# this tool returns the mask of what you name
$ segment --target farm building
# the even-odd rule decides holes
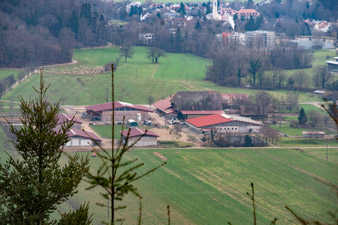
[[[140,121],[146,119],[148,119],[148,114],[149,112],[153,112],[154,111],[144,106],[127,103],[119,101],[115,101],[117,102],[114,102],[115,114],[115,123],[120,124],[123,122],[123,118],[125,117],[125,122],[131,119],[136,121]],[[110,102],[108,103],[100,104],[89,106],[86,107],[86,111],[87,117],[91,120],[96,120],[104,122],[111,123],[112,115],[112,103]]]
[[[262,127],[262,123],[253,120],[249,118],[238,116],[222,114],[216,114],[212,115],[205,116],[189,119],[186,121],[189,128],[198,132],[209,132],[212,130],[218,133],[238,133],[242,134],[245,133],[259,133]]]
[[[169,119],[173,119],[177,118],[177,113],[173,107],[170,101],[172,98],[172,96],[169,97],[165,99],[161,100],[160,100],[154,103],[153,105],[156,109],[156,110],[159,114],[168,118]]]
[[[159,136],[155,133],[153,131],[140,129],[138,128],[133,128],[135,129],[130,129],[130,131],[128,141],[128,146],[132,145],[134,143],[143,135],[145,135],[133,146],[138,147],[142,147],[157,146],[157,139]],[[122,138],[123,140],[123,144],[126,140],[127,135],[128,136],[129,129],[127,130],[121,131]]]
[[[319,131],[307,132],[303,131],[305,132],[302,132],[302,136],[306,138],[323,138],[325,136],[325,132]]]
[[[71,141],[67,142],[66,147],[85,147],[95,145],[95,142],[91,139],[93,139],[99,144],[100,144],[102,140],[96,135],[93,133],[89,132],[85,132],[79,129],[72,128],[71,130],[66,133],[69,135],[70,140]]]
[[[335,61],[326,61],[328,68],[327,66],[328,71],[333,72],[338,72],[338,57],[334,57]]]
[[[67,114],[63,113],[59,114],[58,113],[58,118],[56,130],[60,129],[61,125],[66,123],[72,119],[74,117]],[[73,128],[77,129],[81,129],[82,123],[80,120],[75,117],[74,118],[74,123],[72,127]]]
[[[164,116],[168,119],[174,119],[178,118],[183,120],[200,116],[209,115],[220,113],[223,113],[222,108],[222,100],[220,95],[218,92],[210,91],[188,91],[184,92],[178,92],[173,96],[167,98],[154,103],[153,105],[156,109],[159,114]]]
[[[182,110],[178,112],[178,118],[186,120],[187,119],[199,117],[208,115],[221,114],[225,112],[222,110]]]

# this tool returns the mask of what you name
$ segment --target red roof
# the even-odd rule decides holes
[[[130,130],[129,137],[137,137],[142,135],[145,134],[145,136],[150,136],[159,137],[159,135],[158,135],[152,131],[148,130],[147,131],[143,129],[135,128],[131,129]],[[121,131],[121,133],[125,138],[128,135],[129,129],[123,131]]]
[[[117,101],[113,103],[115,104],[114,105],[115,109],[126,107],[127,108],[137,109],[137,110],[149,112],[153,112],[154,111],[144,106],[132,104],[130,103],[128,103]],[[96,112],[104,111],[108,110],[112,110],[112,102],[110,102],[106,103],[89,106],[86,107],[86,110],[90,110]]]
[[[226,38],[230,35],[232,34],[230,33],[228,33],[222,32],[222,37],[225,38]]]
[[[171,107],[171,103],[170,100],[174,97],[172,96],[169,97],[165,99],[161,100],[160,100],[154,103],[153,106],[162,111],[168,114],[174,112],[174,110],[172,109],[168,109]]]
[[[216,115],[211,115],[194,118],[190,119],[187,119],[186,121],[194,126],[199,128],[212,125],[224,123],[232,121],[234,119],[228,118],[227,119],[224,115],[220,114],[214,114]]]
[[[254,9],[241,9],[237,12],[240,13],[259,13]]]
[[[68,137],[78,137],[91,138],[98,141],[102,141],[101,140],[98,136],[91,132],[85,132],[79,129],[77,129],[71,128],[73,129],[69,129],[71,130],[66,133],[70,136]]]
[[[218,114],[222,114],[225,112],[222,110],[181,110],[183,111],[179,111],[184,115],[209,115]]]
[[[58,120],[57,124],[63,124],[69,121],[73,118],[73,116],[67,115],[69,114],[61,113],[63,114],[58,114]],[[82,124],[82,122],[74,116],[74,121],[73,119],[74,123]]]

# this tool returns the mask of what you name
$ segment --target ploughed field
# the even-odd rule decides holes
[[[153,96],[155,100],[164,98],[179,91],[219,91],[222,93],[242,93],[253,94],[260,90],[223,87],[204,80],[205,74],[207,70],[207,66],[212,64],[210,60],[189,54],[167,53],[168,57],[159,59],[159,64],[152,64],[150,60],[146,57],[147,51],[147,47],[134,47],[135,52],[133,58],[129,59],[126,64],[121,57],[115,76],[115,85],[116,99],[122,101],[141,104],[149,104],[149,96]],[[111,77],[109,72],[102,72],[103,67],[106,63],[113,62],[118,58],[120,54],[117,47],[111,47],[107,48],[100,48],[76,50],[73,57],[79,63],[72,65],[45,68],[44,73],[44,78],[47,84],[52,84],[47,95],[50,100],[56,102],[61,98],[61,104],[68,105],[85,105],[101,103],[105,102],[110,99],[111,87]],[[31,77],[3,96],[5,100],[17,101],[17,97],[21,95],[27,98],[35,95],[32,86],[38,86],[40,77],[36,74]],[[319,100],[318,96],[305,93],[299,93],[299,102],[311,102]],[[320,57],[326,54],[331,54],[330,51],[320,51],[315,53],[314,65],[320,63],[325,64],[325,57]],[[277,91],[268,91],[276,96],[285,95],[287,91],[279,90]]]
[[[257,214],[259,224],[268,224],[276,216],[279,224],[296,224],[294,217],[285,208],[285,204],[305,218],[327,222],[333,222],[330,218],[328,211],[336,210],[337,202],[336,194],[329,185],[333,184],[337,185],[338,176],[336,172],[338,168],[337,162],[326,161],[309,152],[304,152],[287,149],[139,149],[132,151],[127,155],[128,159],[138,158],[140,162],[144,162],[145,166],[141,171],[153,168],[164,161],[153,153],[156,152],[167,158],[167,164],[150,175],[137,182],[137,186],[143,198],[143,216],[142,220],[144,224],[165,224],[167,220],[166,206],[170,204],[171,218],[173,224],[225,224],[229,221],[233,224],[252,224],[252,213],[251,202],[246,193],[251,191],[250,182],[254,182]],[[95,202],[106,203],[99,195],[99,189],[87,191],[83,189],[89,185],[82,181],[78,194],[70,202],[75,205],[82,201],[89,201],[95,224],[107,218],[108,214],[107,209],[96,205]],[[139,204],[138,199],[132,195],[127,195],[125,202],[128,208],[117,213],[119,217],[126,218],[125,224],[136,224]],[[100,158],[91,158],[91,168],[94,172],[100,163]],[[68,210],[70,206],[65,204],[64,208]],[[83,155],[88,153],[79,153]]]

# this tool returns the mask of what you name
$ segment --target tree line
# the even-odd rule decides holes
[[[0,43],[7,43],[0,46],[0,67],[26,67],[68,62],[71,61],[73,48],[76,47],[105,45],[108,33],[105,25],[107,22],[104,16],[104,12],[100,1],[90,1],[93,3],[81,3],[81,1],[75,0],[70,1],[66,0],[55,1],[39,0],[16,1],[3,0],[0,5]]]

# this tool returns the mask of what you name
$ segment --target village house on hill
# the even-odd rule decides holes
[[[122,139],[123,143],[125,143],[127,139],[127,135],[128,137],[128,147],[136,142],[135,147],[146,147],[157,146],[157,138],[160,136],[150,130],[146,130],[138,128],[133,128],[133,129],[121,131]],[[141,138],[141,139],[138,138],[142,137]],[[129,137],[128,135],[129,132]]]
[[[148,119],[148,114],[154,111],[144,106],[118,101],[114,102],[115,114],[114,122],[117,124],[123,124],[123,118],[125,118],[125,124],[129,120],[142,121],[140,120]],[[112,117],[112,102],[107,103],[94,105],[86,107],[86,114],[82,117],[86,117],[95,122],[95,120],[107,123],[111,123]]]

